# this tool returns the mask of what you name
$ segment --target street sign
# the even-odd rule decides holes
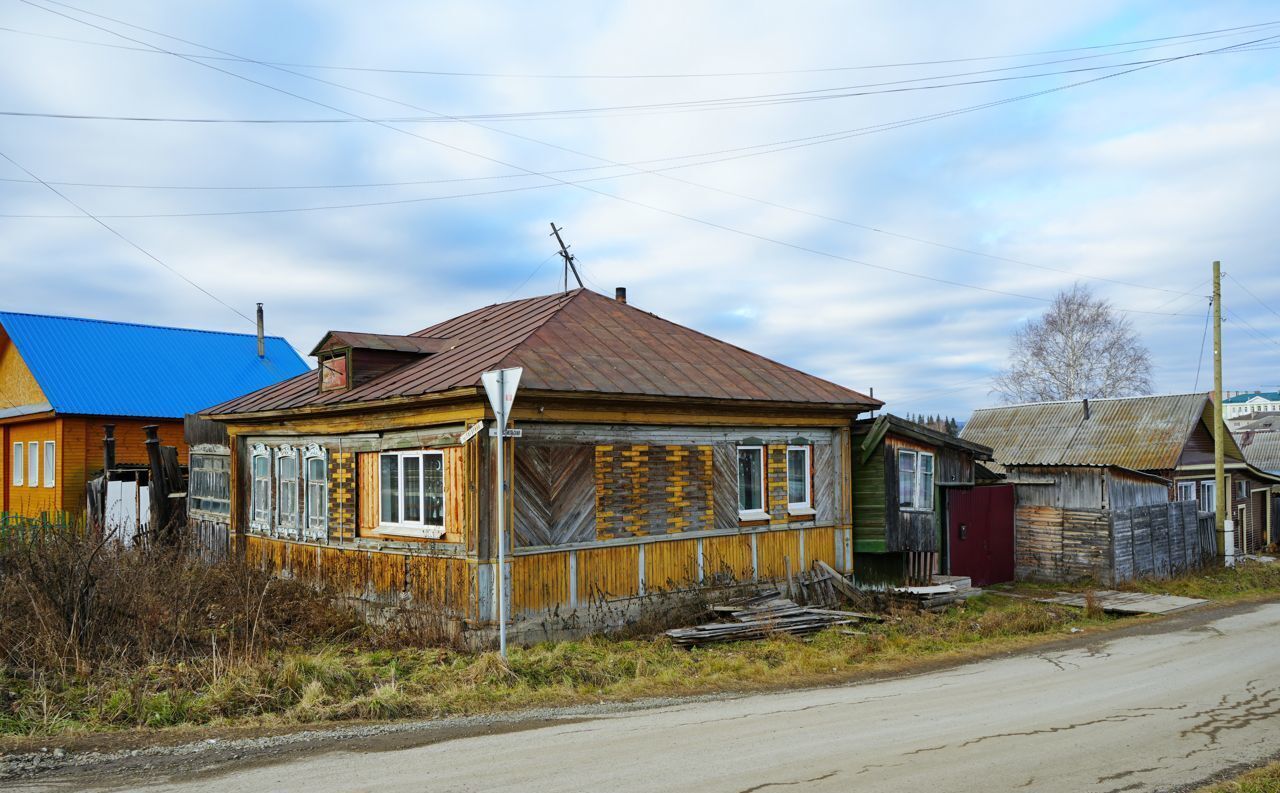
[[[490,371],[482,373],[482,381],[496,418],[498,426],[505,428],[522,373],[521,367]]]
[[[509,428],[502,431],[502,436],[506,438],[518,438],[522,437],[522,429],[516,428]],[[488,433],[489,437],[498,437],[498,429],[495,427],[490,427]]]
[[[483,429],[485,425],[483,421],[478,421],[465,431],[459,438],[459,444],[465,444],[477,435]]]
[[[508,484],[507,470],[504,460],[504,443],[497,443],[496,448],[498,479],[497,496],[497,568],[494,576],[495,592],[498,607],[499,651],[502,658],[506,660],[506,588],[504,581],[506,574],[505,552],[506,536],[504,518],[506,511]],[[482,382],[495,415],[495,426],[490,428],[491,436],[520,437],[520,429],[507,430],[507,423],[523,369],[516,367],[482,373]]]

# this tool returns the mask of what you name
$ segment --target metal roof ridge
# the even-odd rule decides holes
[[[34,318],[121,326],[157,330],[172,331],[252,338],[256,338],[256,333],[244,333],[197,328],[161,325],[84,317],[26,312],[6,311],[0,311],[0,319],[7,316],[28,317]],[[285,337],[278,335],[265,335],[264,338],[288,342]]]
[[[1210,392],[1194,392],[1187,392],[1128,396],[1124,397],[1092,397],[1062,400],[1033,401],[986,407],[975,408],[973,413],[1014,408],[1051,405],[1078,404],[1087,399],[1090,403],[1146,399],[1153,399],[1197,396],[1210,397]]]

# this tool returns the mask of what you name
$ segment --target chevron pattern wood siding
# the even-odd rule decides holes
[[[514,536],[517,547],[554,546],[596,540],[596,491],[594,469],[594,447],[589,445],[551,444],[521,444],[516,452],[513,490]]]
[[[832,445],[827,444],[815,444],[813,448],[814,464],[813,496],[815,500],[814,508],[816,512],[815,521],[820,524],[834,521],[836,493],[835,480],[835,465]]]
[[[714,474],[713,497],[714,529],[719,530],[737,530],[739,525],[738,512],[737,457],[736,445],[732,443],[717,443],[714,448],[714,460],[713,464]]]

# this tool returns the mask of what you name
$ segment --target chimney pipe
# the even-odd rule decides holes
[[[1090,411],[1088,399],[1087,398],[1083,400],[1083,407],[1084,419],[1090,419]]]
[[[257,305],[256,317],[257,331],[257,354],[260,359],[265,357],[264,317],[263,304],[259,302]]]
[[[626,287],[616,287],[615,292],[615,300],[621,303],[627,303],[627,292]]]

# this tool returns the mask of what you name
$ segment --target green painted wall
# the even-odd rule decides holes
[[[853,518],[854,552],[859,553],[874,553],[886,551],[886,525],[885,456],[882,443],[864,464],[859,464],[855,461],[853,480]],[[860,453],[855,442],[855,455]]]

